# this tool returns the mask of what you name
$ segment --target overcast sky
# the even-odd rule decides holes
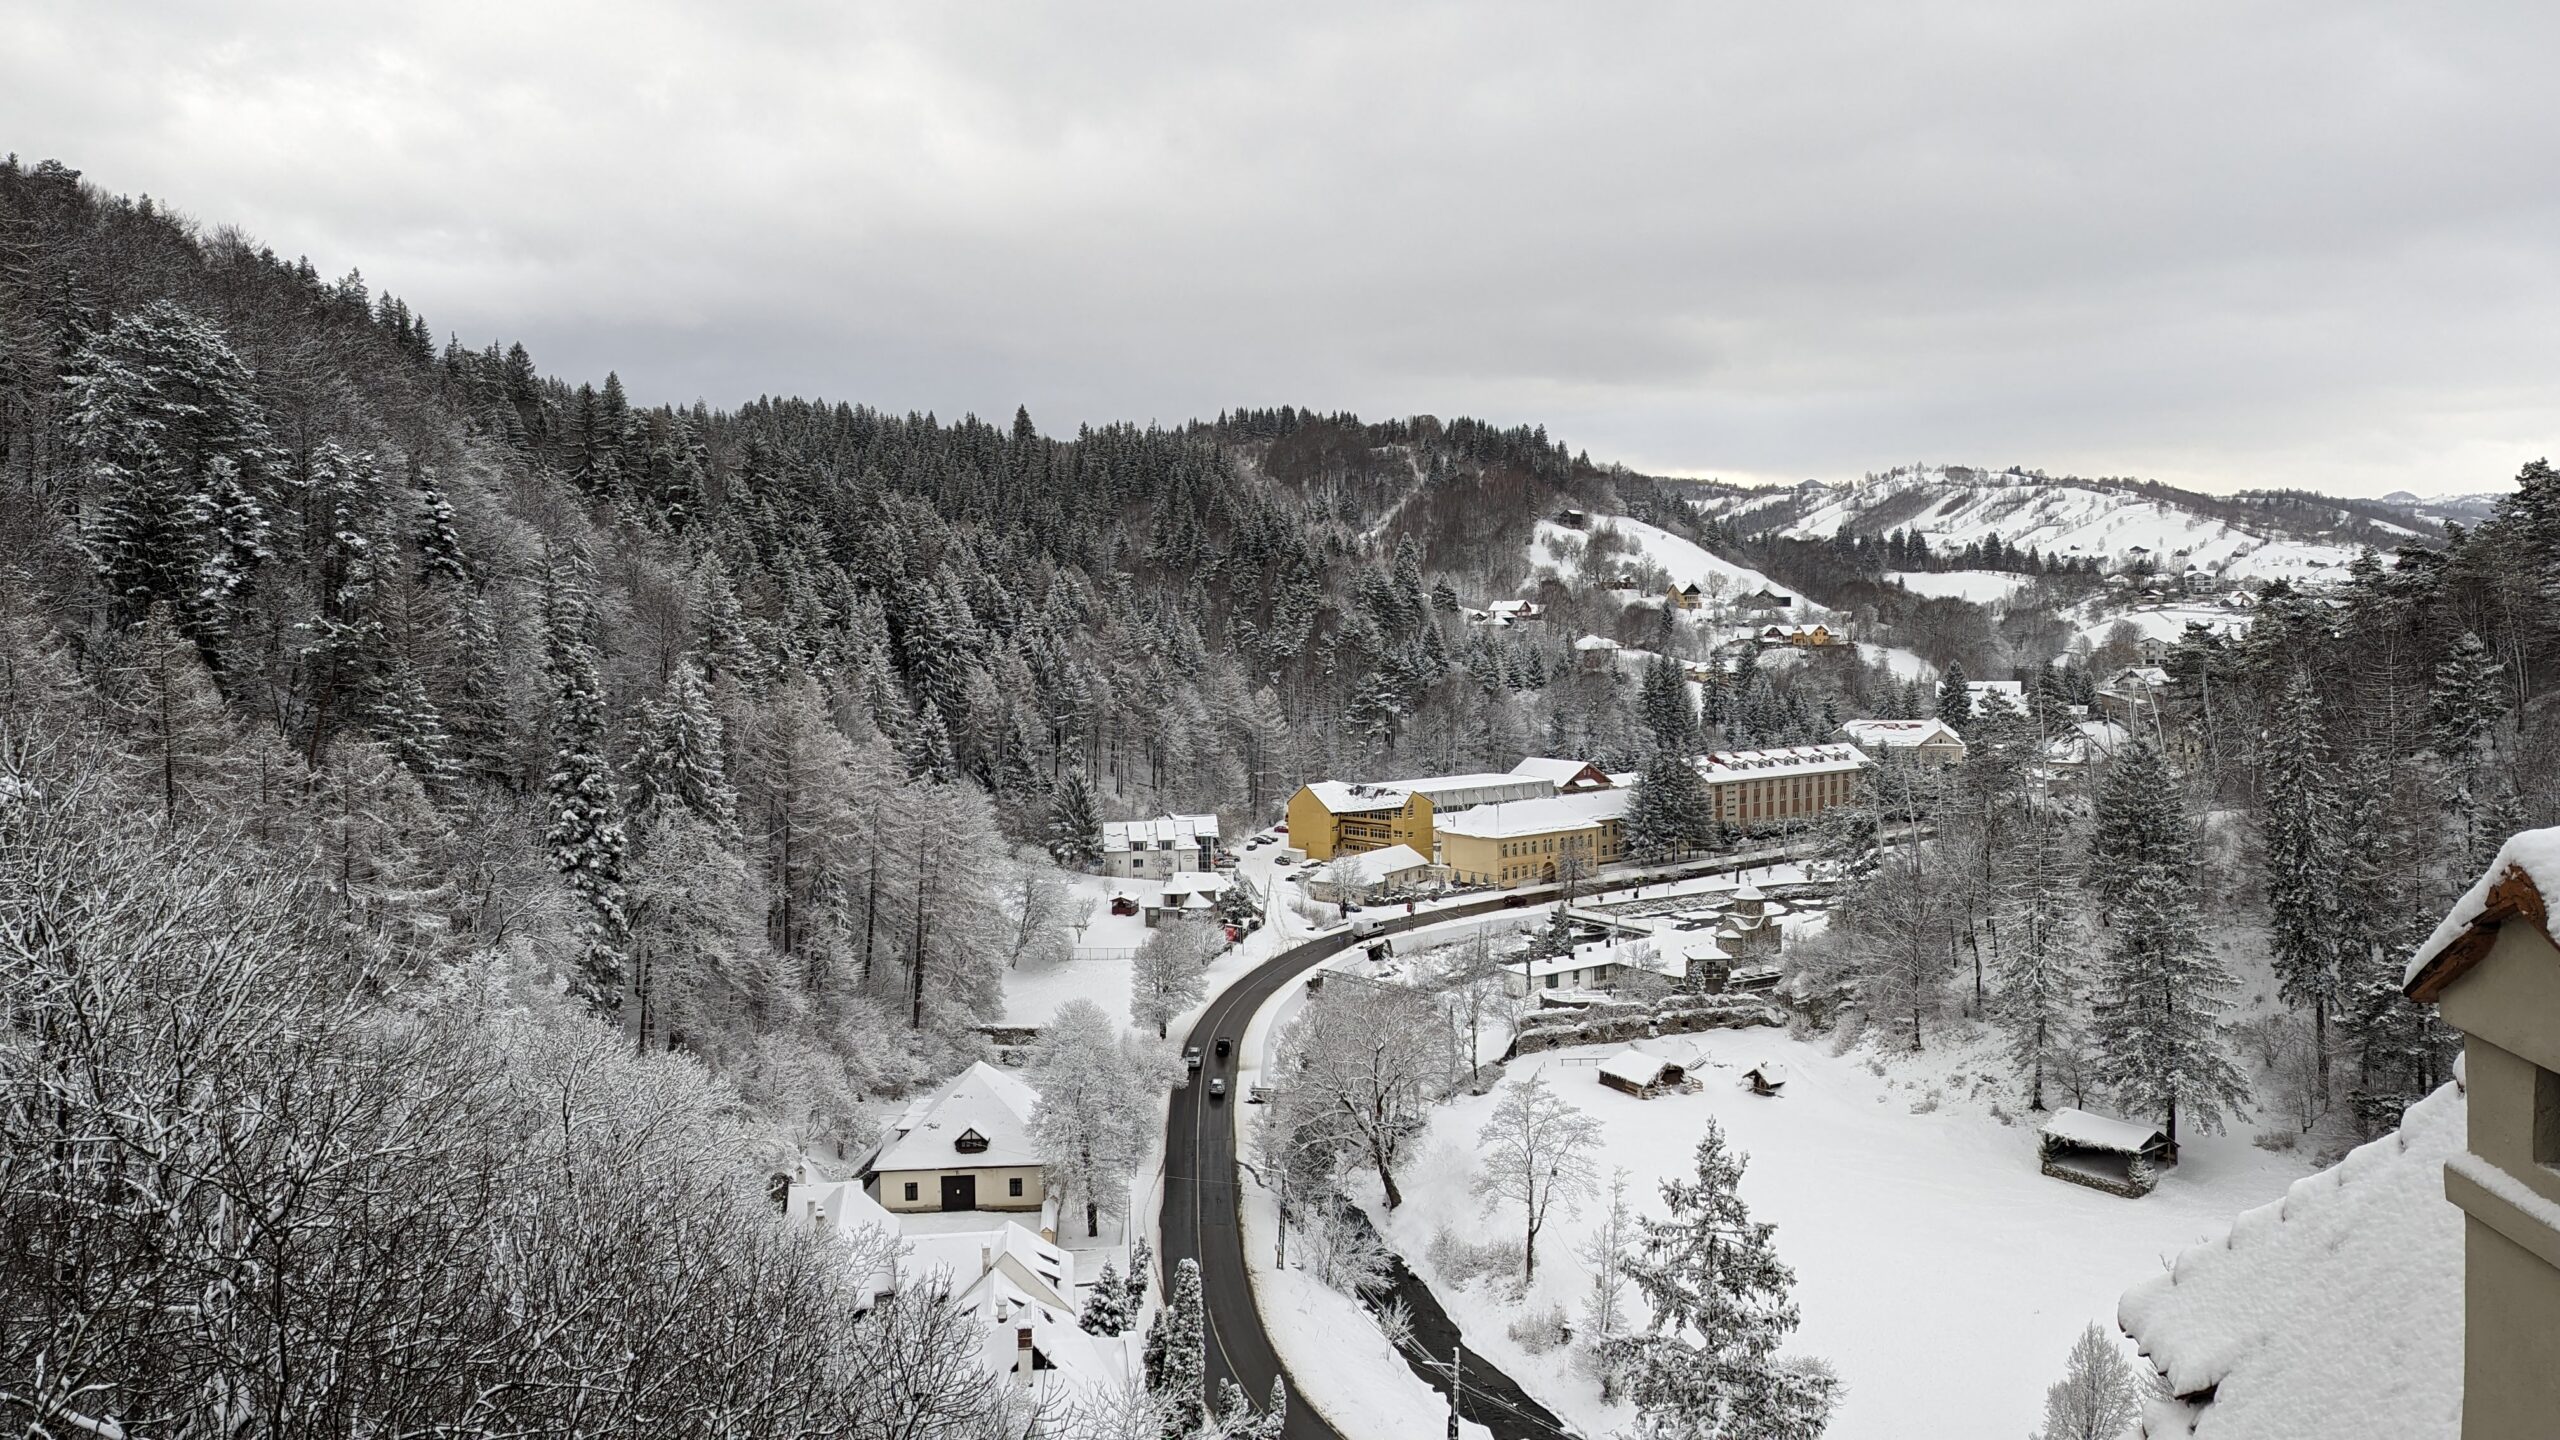
[[[772,392],[1005,417],[1021,402],[1053,433],[1086,419],[1180,420],[1242,403],[1533,420],[1601,460],[1738,479],[1838,478],[1915,460],[2148,476],[2215,489],[2288,483],[2357,493],[2499,489],[2527,457],[2560,450],[2560,5],[2527,3],[2082,3],[1237,5],[801,4],[69,4],[0,0],[0,150],[65,160],[111,191],[145,192],[339,274],[352,265],[470,342],[522,338],[545,370],[590,379],[617,368],[636,399],[729,403]]]

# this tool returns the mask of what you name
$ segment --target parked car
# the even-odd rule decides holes
[[[1524,908],[1528,902],[1526,896],[1518,894],[1513,894],[1505,897],[1503,903],[1503,908]]]
[[[1199,1070],[1202,1066],[1202,1054],[1199,1046],[1195,1044],[1185,1047],[1185,1060],[1187,1067],[1191,1070]]]

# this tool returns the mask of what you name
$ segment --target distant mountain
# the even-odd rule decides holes
[[[2457,523],[2467,527],[2479,525],[2490,517],[2502,496],[2495,493],[2480,493],[2434,496],[2420,496],[2407,491],[2396,491],[2382,497],[2375,503],[2407,514],[2424,523],[2430,530],[2444,523]]]
[[[2163,570],[2193,569],[2237,579],[2337,580],[2364,545],[2384,550],[2435,540],[2440,521],[2422,505],[2334,498],[2295,490],[2216,496],[2146,481],[2057,477],[2030,470],[1933,466],[1899,468],[1847,482],[1805,481],[1793,486],[1746,488],[1705,481],[1685,485],[1679,493],[1710,516],[1747,534],[1819,539],[1841,532],[1880,536],[1903,530],[1921,534],[1941,554],[1997,535],[2005,545],[2069,559],[2097,559],[2105,569],[2123,569],[2145,561]]]

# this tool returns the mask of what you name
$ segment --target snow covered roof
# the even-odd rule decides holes
[[[2171,677],[2164,667],[2156,666],[2131,666],[2119,670],[2110,677],[2108,684],[2114,688],[2137,686],[2147,689],[2160,689],[2171,683]]]
[[[1861,770],[1875,763],[1855,746],[1844,742],[1760,750],[1711,753],[1698,761],[1710,784],[1777,775],[1796,775]]]
[[[1424,795],[1436,809],[1447,810],[1504,800],[1528,799],[1555,793],[1555,782],[1536,775],[1482,772],[1365,783],[1324,780],[1309,782],[1307,788],[1328,812],[1335,814],[1371,812],[1400,809],[1411,795]]]
[[[1178,846],[1196,846],[1201,840],[1216,841],[1220,835],[1220,823],[1217,815],[1167,815],[1148,819],[1105,822],[1102,826],[1104,851],[1113,853]]]
[[[1641,1087],[1648,1087],[1661,1083],[1664,1070],[1675,1064],[1671,1060],[1630,1048],[1603,1059],[1598,1066],[1601,1075]]]
[[[1603,652],[1620,650],[1621,646],[1617,641],[1594,634],[1586,634],[1574,640],[1574,647],[1577,651],[1588,652]]]
[[[1308,782],[1306,787],[1327,812],[1334,814],[1359,813],[1402,809],[1411,793],[1397,785],[1319,780]]]
[[[1623,817],[1634,801],[1633,790],[1615,788],[1474,806],[1439,818],[1434,827],[1441,833],[1488,839],[1498,839],[1578,829]]]
[[[932,1096],[909,1109],[894,1126],[898,1133],[884,1145],[869,1167],[877,1172],[1042,1165],[1043,1161],[1028,1132],[1029,1119],[1038,1104],[1037,1092],[1024,1082],[977,1061]],[[963,1152],[956,1142],[973,1130],[986,1144]]]
[[[990,1270],[1010,1264],[1017,1282],[1039,1299],[1071,1309],[1076,1271],[1073,1254],[1017,1222],[1007,1221],[975,1230],[917,1234],[907,1237],[908,1256],[904,1264],[910,1274],[946,1272],[952,1276],[955,1289],[965,1290]]]
[[[2050,1139],[2081,1147],[2131,1155],[2167,1146],[2167,1137],[2158,1129],[2066,1106],[2054,1112],[2041,1128],[2040,1133]]]
[[[2336,1166],[2294,1183],[2282,1199],[2241,1214],[2224,1240],[2186,1249],[2165,1273],[2128,1289],[2119,1304],[2118,1322],[2165,1378],[2170,1395],[2151,1400],[2147,1434],[2211,1440],[2275,1440],[2298,1436],[2389,1436],[2396,1440],[2455,1440],[2460,1427],[2463,1362],[2464,1216],[2444,1195],[2443,1164],[2463,1150],[2467,1106],[2458,1085],[2449,1084],[2407,1109],[2399,1130],[2355,1150]]]
[[[1941,720],[1931,719],[1854,719],[1843,722],[1839,729],[1850,741],[1866,748],[1908,748],[1930,743],[1964,745],[1961,736]]]
[[[853,1235],[874,1229],[894,1239],[901,1233],[897,1217],[874,1200],[857,1180],[793,1181],[786,1196],[786,1213],[795,1220],[834,1234]],[[866,1278],[871,1295],[887,1294],[895,1286],[891,1263],[885,1260]]]
[[[2548,907],[2544,899],[2560,881],[2560,827],[2523,831],[2509,838],[2491,865],[2458,901],[2411,958],[2404,973],[2404,988],[2414,999],[2432,1002],[2441,991],[2485,955],[2498,927],[2510,919],[2524,918],[2549,933]]]
[[[1169,903],[1221,894],[1235,883],[1233,876],[1211,871],[1176,872],[1155,883],[1164,899]]]
[[[1431,862],[1410,846],[1399,844],[1378,849],[1341,856],[1328,863],[1328,869],[1339,873],[1343,882],[1356,886],[1377,884],[1397,875],[1428,866]]]
[[[1590,762],[1570,758],[1532,756],[1522,760],[1510,771],[1513,775],[1547,780],[1561,791],[1578,785],[1587,788],[1601,788],[1613,783],[1609,775]]]

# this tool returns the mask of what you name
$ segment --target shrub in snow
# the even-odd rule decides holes
[[[1428,1245],[1427,1254],[1434,1271],[1460,1290],[1485,1277],[1509,1278],[1517,1273],[1517,1251],[1503,1241],[1472,1241],[1443,1227],[1434,1234]]]
[[[1565,1344],[1570,1337],[1566,1314],[1560,1305],[1551,1303],[1516,1317],[1507,1327],[1508,1336],[1530,1354],[1544,1354]]]

